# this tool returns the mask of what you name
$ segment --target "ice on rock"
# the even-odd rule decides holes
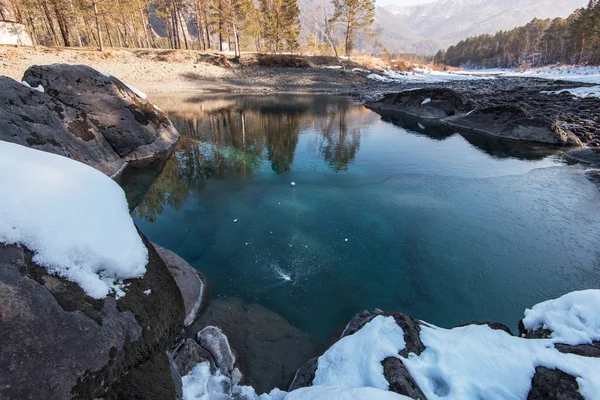
[[[427,104],[431,102],[431,99],[429,98],[427,98],[420,104],[423,105]]]
[[[117,183],[92,167],[64,157],[14,144],[0,141],[0,180],[2,187],[0,194],[0,242],[24,245],[34,253],[33,261],[49,271],[76,283],[90,296],[97,299],[105,298],[109,292],[123,293],[119,283],[124,279],[144,276],[148,253],[130,217],[124,192]]]

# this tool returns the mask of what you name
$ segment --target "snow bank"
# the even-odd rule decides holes
[[[419,356],[411,352],[406,359],[398,354],[406,346],[402,329],[397,325],[393,317],[377,316],[354,334],[342,338],[320,357],[312,386],[286,392],[277,389],[257,397],[252,387],[234,387],[230,393],[218,392],[220,399],[235,398],[235,393],[244,392],[248,399],[263,400],[373,399],[407,399],[397,394],[387,391],[389,385],[383,374],[382,361],[388,357],[399,357],[427,399],[461,400],[490,399],[526,399],[531,388],[531,382],[537,366],[560,370],[575,377],[581,393],[586,399],[600,399],[600,358],[585,357],[574,354],[563,354],[554,348],[554,342],[577,344],[600,339],[600,290],[588,290],[568,294],[558,299],[541,303],[526,311],[525,326],[531,329],[542,327],[554,330],[556,335],[549,339],[527,339],[513,336],[501,330],[495,330],[485,325],[472,325],[451,329],[445,329],[429,325],[421,325],[420,338],[426,348]],[[184,393],[195,393],[196,398],[206,394],[222,382],[218,372],[214,377],[206,377],[210,372],[207,365],[196,370],[197,378],[184,377]]]
[[[468,70],[462,72],[474,76],[485,75],[499,75],[513,77],[524,77],[539,78],[555,80],[563,80],[590,83],[600,84],[600,66],[548,66],[550,67],[530,68],[522,70],[506,69],[494,69]]]
[[[536,305],[531,309],[525,310],[525,316],[523,323],[526,329],[531,330],[542,328],[553,331],[551,338],[553,342],[574,345],[589,343],[600,340],[600,290],[583,290],[569,293],[557,299],[545,301]]]
[[[182,378],[182,384],[183,400],[205,399],[209,400],[214,399],[224,400],[242,398],[253,400],[358,400],[366,399],[373,400],[408,400],[409,398],[390,391],[369,387],[352,388],[316,386],[301,388],[288,393],[279,389],[274,389],[269,393],[258,396],[253,388],[249,386],[233,386],[230,392],[226,389],[230,386],[229,379],[218,370],[212,375],[210,371],[210,363],[202,362],[192,369],[190,373]]]
[[[48,270],[80,285],[89,296],[98,299],[103,298],[110,292],[120,292],[119,284],[122,279],[142,277],[147,263],[147,251],[130,217],[124,192],[115,182],[100,172],[84,164],[56,155],[5,142],[0,141],[0,180],[2,187],[0,194],[0,242],[25,245],[35,253],[33,260]]]
[[[368,75],[367,74],[367,78],[376,81],[389,83],[390,82],[394,82],[394,79],[392,79],[373,73]]]
[[[380,73],[383,75],[375,74],[371,74],[366,77],[370,79],[382,82],[401,82],[424,83],[436,83],[452,81],[480,80],[485,79],[494,79],[493,77],[470,74],[457,73],[444,71],[436,71],[426,68],[416,68],[409,72],[398,72],[388,68]]]
[[[348,389],[348,388],[317,386],[313,386],[295,390],[289,393],[278,391],[274,391],[267,395],[262,395],[259,400],[409,400],[410,398],[389,391],[369,387],[355,388]]]
[[[324,354],[318,359],[318,365],[313,382],[314,385],[335,386],[347,388],[372,387],[387,390],[389,385],[383,374],[382,360],[390,356],[396,356],[405,346],[403,330],[398,326],[393,317],[377,316],[356,333],[345,337],[338,341]]]
[[[570,89],[566,89],[555,91],[543,91],[540,93],[551,94],[560,94],[566,92],[576,97],[582,98],[593,97],[600,97],[600,85],[596,86],[588,87],[581,87]]]
[[[418,356],[413,354],[403,361],[410,374],[415,380],[428,399],[452,399],[505,398],[526,399],[531,386],[531,381],[537,365],[553,369],[557,368],[576,377],[582,394],[590,399],[597,399],[600,395],[600,359],[583,357],[561,353],[554,348],[550,340],[542,339],[524,339],[512,336],[502,331],[492,329],[487,326],[472,325],[448,330],[435,327],[422,327],[420,337],[427,349]]]

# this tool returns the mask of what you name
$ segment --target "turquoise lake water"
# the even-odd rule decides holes
[[[600,193],[577,166],[568,166],[552,152],[485,138],[465,136],[421,122],[381,116],[345,99],[323,96],[184,96],[154,96],[154,102],[166,112],[182,135],[175,152],[133,213],[135,222],[149,239],[178,253],[211,280],[215,297],[236,297],[261,304],[277,312],[299,328],[323,339],[362,308],[400,311],[446,328],[471,320],[493,320],[507,324],[514,332],[525,308],[574,290],[600,287]]]

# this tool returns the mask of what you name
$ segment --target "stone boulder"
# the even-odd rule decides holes
[[[245,379],[244,384],[252,385],[258,393],[268,392],[274,388],[283,388],[289,385],[298,369],[309,359],[317,355],[318,349],[318,343],[315,338],[293,326],[283,317],[268,309],[257,304],[249,304],[239,299],[229,298],[213,300],[199,318],[188,330],[188,336],[194,338],[198,337],[198,342],[205,348],[197,332],[205,332],[206,327],[218,327],[227,338],[236,355],[236,363],[244,374]]]
[[[382,99],[366,103],[365,106],[376,111],[380,110],[395,111],[429,119],[440,119],[459,114],[466,113],[474,109],[476,104],[461,94],[451,89],[445,88],[428,88],[426,89],[411,89],[395,93],[386,94]]]
[[[28,249],[14,245],[0,245],[0,335],[2,342],[0,353],[0,398],[12,399],[116,398],[123,387],[113,386],[120,382],[136,382],[140,387],[154,382],[161,387],[161,398],[176,398],[175,385],[169,369],[168,360],[162,356],[181,330],[184,317],[184,307],[180,292],[167,267],[149,242],[142,236],[149,258],[144,278],[125,280],[126,295],[118,300],[112,295],[100,300],[92,299],[76,284],[51,274],[31,260],[33,255]]]
[[[180,136],[166,116],[154,106],[116,78],[83,65],[56,64],[45,66],[32,66],[25,73],[23,79],[30,88],[6,77],[0,78],[0,129],[0,139],[72,158],[85,163],[112,177],[118,177],[127,165],[147,163],[167,155]]]
[[[447,118],[444,121],[450,126],[460,130],[462,129],[492,135],[500,138],[536,142],[559,146],[578,145],[575,141],[570,141],[569,135],[559,127],[556,123],[545,117],[533,117],[527,111],[520,107],[512,105],[500,105],[476,110],[464,115],[459,115]]]
[[[566,153],[565,157],[568,161],[577,162],[590,165],[591,167],[600,168],[600,148],[588,147],[584,148],[572,150]]]
[[[398,355],[402,357],[407,357],[410,352],[419,355],[426,349],[420,339],[420,325],[424,323],[409,316],[401,313],[389,312],[384,312],[380,310],[375,310],[371,312],[364,310],[357,314],[348,322],[337,340],[356,333],[374,318],[378,316],[392,316],[396,322],[402,329],[404,333],[405,348]],[[382,362],[384,378],[389,382],[389,390],[414,399],[420,399],[425,400],[426,398],[422,391],[414,380],[410,375],[400,358],[394,357],[386,357]],[[300,368],[294,378],[289,390],[295,390],[302,387],[311,386],[318,366],[318,358],[313,358]]]
[[[206,306],[209,297],[208,282],[204,275],[197,271],[188,263],[182,258],[173,252],[160,246],[153,244],[154,247],[167,266],[170,272],[173,276],[181,292],[184,301],[185,309],[185,315],[184,326],[189,326],[194,322],[200,313]]]

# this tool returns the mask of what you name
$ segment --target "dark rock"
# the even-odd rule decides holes
[[[422,391],[410,375],[403,363],[399,358],[393,357],[387,357],[381,362],[384,369],[384,377],[389,383],[389,390],[414,399],[426,400],[426,398]]]
[[[376,110],[391,110],[413,115],[423,118],[439,119],[454,115],[471,111],[476,106],[473,102],[454,90],[445,88],[428,88],[426,89],[412,89],[399,92],[386,94],[382,99],[375,101],[365,103],[366,107]]]
[[[144,278],[127,280],[127,294],[118,300],[111,296],[101,300],[92,299],[76,284],[49,273],[32,261],[33,254],[27,249],[16,246],[0,245],[0,314],[1,318],[0,335],[2,342],[0,351],[0,398],[36,399],[43,398],[101,398],[112,385],[159,352],[163,352],[172,342],[181,328],[184,316],[183,300],[175,282],[164,263],[146,239],[142,237],[150,255]],[[153,292],[149,296],[143,293],[150,288]]]
[[[238,357],[237,362],[245,377],[245,383],[253,386],[258,393],[267,392],[276,387],[281,388],[288,387],[292,381],[297,370],[303,365],[305,361],[317,355],[318,343],[314,338],[291,325],[281,316],[257,304],[248,304],[239,299],[230,298],[213,300],[195,323],[188,330],[188,335],[193,338],[196,332],[200,331],[207,326],[218,326],[227,337],[231,346],[235,350]],[[207,348],[202,341],[198,340],[203,347]]]
[[[165,352],[158,352],[147,361],[137,366],[124,377],[111,387],[108,392],[103,398],[106,400],[117,400],[121,399],[134,400],[161,399],[181,399],[181,379],[179,375],[173,376],[171,369],[170,360]]]
[[[311,386],[314,379],[316,370],[318,366],[318,358],[314,357],[307,362],[299,368],[295,375],[293,380],[289,387],[288,391],[292,391],[304,387]]]
[[[83,162],[99,170],[108,175],[112,175],[124,167],[125,163],[113,149],[100,132],[89,120],[86,115],[79,113],[77,109],[66,105],[48,95],[26,87],[18,82],[6,77],[0,77],[0,140],[11,142],[67,157]],[[85,141],[78,136],[84,135],[79,131],[73,131],[72,126],[86,127]]]
[[[518,321],[518,328],[519,336],[523,338],[530,339],[546,339],[551,337],[552,331],[547,329],[539,328],[535,330],[529,330],[525,328],[524,324],[522,319]]]
[[[560,146],[564,146],[568,144],[568,138],[567,133],[560,128],[556,123],[549,119],[544,117],[533,117],[522,108],[514,105],[500,105],[476,110],[466,115],[461,115],[447,118],[443,121],[457,129],[465,129],[508,139],[520,140],[543,143]]]
[[[181,292],[184,302],[186,316],[184,322],[184,326],[189,326],[206,306],[208,299],[207,281],[203,274],[197,271],[188,263],[182,258],[173,252],[157,245],[153,244],[158,254],[164,261],[175,280]]]
[[[185,376],[198,364],[205,361],[210,363],[212,372],[216,372],[216,364],[210,352],[206,349],[200,346],[194,339],[186,338],[176,347],[172,354],[172,358],[177,370],[181,376]]]
[[[530,391],[527,398],[529,400],[583,400],[584,398],[579,392],[579,387],[575,377],[568,374],[560,370],[537,366],[533,377]]]
[[[468,322],[457,325],[456,327],[463,327],[471,325],[485,325],[495,330],[500,330],[505,332],[512,336],[513,335],[510,329],[505,325],[497,322],[483,321],[471,321],[473,322]]]
[[[115,77],[107,77],[90,67],[79,65],[56,64],[44,66],[31,66],[22,79],[34,87],[42,84],[46,93],[36,92],[8,78],[1,77],[0,110],[0,139],[69,157],[88,164],[110,176],[118,176],[129,163],[147,163],[168,153],[179,136],[177,132],[166,116],[147,101],[141,98]]]
[[[600,358],[600,341],[593,341],[592,343],[586,344],[576,345],[576,346],[564,344],[555,344],[555,348],[559,351],[563,353],[570,354],[575,354],[580,356],[589,357]]]

